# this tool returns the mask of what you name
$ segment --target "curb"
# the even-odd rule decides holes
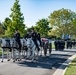
[[[62,64],[54,73],[53,75],[64,75],[65,71],[66,71],[67,67],[76,56],[76,54],[70,57],[63,63]]]

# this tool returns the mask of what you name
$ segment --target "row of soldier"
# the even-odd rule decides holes
[[[61,39],[63,40],[55,40],[54,44],[55,46],[55,50],[64,50],[65,48],[70,49],[75,48],[76,44],[76,41],[75,40],[73,41],[70,39],[65,40]]]
[[[54,44],[55,46],[55,50],[64,50],[65,46],[65,41],[61,40],[55,40]]]
[[[28,31],[24,38],[25,39],[27,40],[28,39],[31,37],[34,43],[37,48],[38,51],[40,51],[40,48],[39,48],[37,40],[39,40],[40,44],[41,47],[43,44],[41,42],[40,34],[36,34],[38,33],[33,30],[35,29],[32,29],[32,32]],[[12,48],[19,47],[17,48],[19,52],[20,53],[21,53],[22,43],[21,44],[20,33],[19,34],[18,29],[16,29],[16,31],[14,35],[14,39],[16,42],[18,46],[12,47],[8,47],[7,48],[11,49]],[[44,55],[48,54],[46,53],[47,49],[46,44],[43,42],[44,44],[44,46],[42,47],[46,48],[44,51]],[[7,42],[8,42],[9,42],[8,38],[7,40],[6,38]],[[6,48],[6,47],[2,47],[2,48]],[[51,53],[51,51],[48,52]],[[9,44],[10,43],[8,43],[8,44]],[[27,48],[26,49],[27,51]]]
[[[67,50],[68,48],[72,49],[70,48],[75,48],[76,46],[76,41],[74,40],[69,39],[65,42],[67,43],[66,46]]]
[[[41,46],[41,41],[40,34],[36,32],[35,31],[33,27],[32,30],[33,31],[28,31],[26,35],[23,37],[26,39],[32,37],[32,39],[38,50],[39,51],[40,50],[38,46],[37,39],[40,43]],[[18,29],[16,29],[16,33],[14,35],[15,40],[18,44],[19,46],[19,50],[21,50],[21,46],[20,37],[20,32],[19,34]]]
[[[40,49],[38,45],[37,39],[39,42],[41,47],[43,45],[44,48],[44,55],[46,55],[47,54],[47,50],[49,46],[49,54],[51,54],[51,51],[52,51],[52,43],[48,44],[48,42],[45,43],[43,42],[43,44],[41,43],[41,37],[40,37],[40,34],[36,32],[35,31],[34,28],[32,28],[32,31],[28,31],[27,34],[24,36],[24,39],[26,39],[26,40],[31,37],[36,47],[36,46],[38,51],[40,51]],[[54,42],[54,45],[55,45],[55,50],[64,50],[65,47],[65,41],[64,40],[57,40]],[[19,48],[18,48],[19,52],[21,52],[21,47],[22,45],[21,45],[21,41],[20,41],[20,33],[19,33],[17,28],[15,34],[14,34],[14,38],[19,47]],[[68,40],[66,41],[66,46],[68,49],[69,47],[72,48],[72,45],[74,45],[76,43],[71,41],[71,40]],[[44,45],[43,44],[44,44]]]
[[[38,51],[41,49],[39,48],[38,43],[40,43],[40,46],[43,46],[43,47],[45,51],[44,51],[44,55],[46,55],[47,54],[47,49],[49,47],[49,54],[51,54],[52,46],[51,42],[49,43],[48,39],[47,41],[41,40],[40,34],[34,30],[34,28],[32,28],[32,31],[27,31],[27,34],[24,36],[24,39],[27,39],[29,38],[32,37],[32,39],[37,48]],[[18,42],[18,44],[20,45],[21,48],[20,40],[19,39],[20,39],[20,34],[19,34],[17,29],[15,34],[14,37],[16,39],[16,42]],[[37,41],[37,40],[39,40]],[[38,41],[39,41],[39,42]],[[49,44],[48,43],[49,43]],[[50,45],[49,45],[50,44]]]

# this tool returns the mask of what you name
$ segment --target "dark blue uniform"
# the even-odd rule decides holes
[[[37,38],[38,40],[37,36],[38,37],[36,32],[32,32],[31,35],[32,39],[38,50],[39,52],[40,48],[38,47]]]
[[[40,43],[40,46],[42,46],[41,43],[41,38],[39,33],[37,33],[37,39]]]
[[[28,33],[24,36],[25,40],[27,38],[31,38],[31,34],[28,34]]]
[[[15,40],[19,47],[20,52],[21,50],[21,44],[20,37],[20,33],[18,32],[14,34],[14,36]]]

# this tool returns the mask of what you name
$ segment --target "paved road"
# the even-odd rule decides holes
[[[33,62],[33,63],[28,60],[22,60],[21,62],[17,62],[13,63],[12,61],[7,62],[5,59],[3,63],[0,62],[0,75],[53,75],[53,74],[59,66],[60,65],[62,65],[60,64],[66,60],[66,59],[72,55],[74,55],[76,53],[76,49],[66,49],[63,51],[57,51],[53,50],[51,55],[49,58],[48,56],[46,57],[42,56],[44,57],[39,57],[38,61]]]

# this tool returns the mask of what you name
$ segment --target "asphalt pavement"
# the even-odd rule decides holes
[[[29,60],[24,59],[21,61],[14,62],[10,61],[9,62],[5,59],[3,63],[1,62],[0,63],[0,75],[53,75],[61,64],[64,62],[70,57],[75,54],[76,54],[76,49],[66,49],[63,51],[58,51],[52,50],[52,52],[50,56],[47,55],[46,58],[44,55],[39,57],[39,59],[34,61],[35,62],[32,62]],[[1,61],[1,57],[0,60]],[[62,69],[64,69],[63,67]]]

